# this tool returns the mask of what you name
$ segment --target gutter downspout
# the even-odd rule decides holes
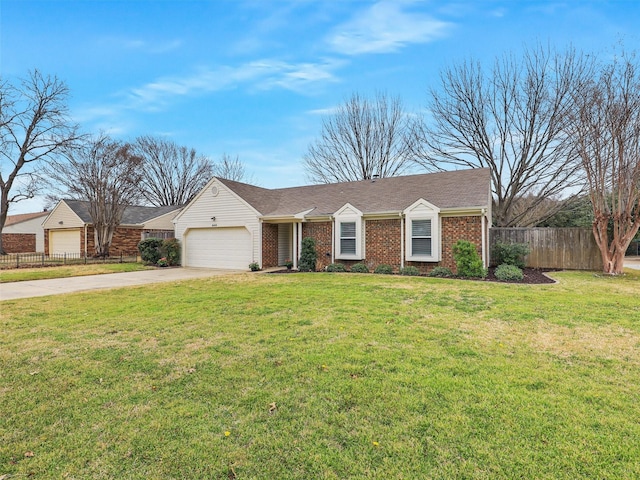
[[[331,223],[331,264],[335,263],[335,217],[331,215],[330,219]]]
[[[87,256],[87,244],[88,246],[87,239],[87,225],[85,222],[84,227],[84,253],[85,259]]]
[[[401,211],[399,214],[401,223],[401,248],[400,252],[401,256],[400,260],[400,268],[403,269],[405,265],[404,266],[405,255],[404,250],[405,250],[404,246],[405,242],[404,238],[405,234],[404,230],[405,228],[405,220],[403,215]]]
[[[483,208],[481,212],[482,212],[481,219],[482,249],[482,253],[483,267],[486,268],[488,267],[487,249],[486,238],[486,209]]]

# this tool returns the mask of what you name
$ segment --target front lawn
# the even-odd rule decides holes
[[[0,477],[126,479],[167,478],[250,479],[435,478],[640,478],[640,271],[615,279],[587,273],[557,273],[558,285],[518,285],[408,277],[348,274],[240,275],[108,291],[2,302],[0,313]]]
[[[19,281],[28,281],[46,279],[63,278],[111,273],[131,272],[153,268],[140,263],[105,263],[103,264],[71,265],[69,266],[51,266],[34,268],[14,269],[0,270],[0,283],[14,282]]]

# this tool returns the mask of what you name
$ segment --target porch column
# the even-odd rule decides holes
[[[297,236],[298,238],[297,224],[293,222],[292,227],[292,237],[293,235],[292,244],[292,253],[293,269],[297,269],[298,267],[298,259],[297,242],[298,244]]]

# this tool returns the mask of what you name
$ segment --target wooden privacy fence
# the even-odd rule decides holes
[[[489,237],[491,251],[497,242],[508,243],[527,243],[531,251],[525,258],[526,267],[535,268],[549,268],[583,270],[602,270],[603,266],[600,252],[590,228],[515,228],[495,227],[490,229]]]

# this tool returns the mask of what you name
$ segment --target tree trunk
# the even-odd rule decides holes
[[[608,230],[608,216],[603,219],[595,220],[593,227],[593,233],[601,253],[603,264],[603,273],[610,275],[621,275],[624,271],[624,260],[626,251],[638,228],[636,228],[626,232],[623,236],[619,237],[615,235],[613,239],[609,241]],[[618,222],[614,221],[614,230],[619,228]]]

